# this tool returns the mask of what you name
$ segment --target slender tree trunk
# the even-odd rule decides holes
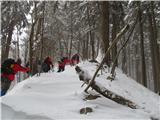
[[[158,65],[159,59],[157,55],[159,54],[159,51],[157,45],[158,47],[156,39],[155,34],[153,23],[153,16],[150,9],[152,8],[150,8],[148,9],[147,10],[149,25],[150,41],[151,56],[152,62],[153,75],[154,85],[154,90],[155,92],[159,92],[160,91],[159,88],[160,84],[159,86],[160,76],[160,66]]]
[[[80,31],[78,37],[79,35],[78,39],[79,37],[78,44],[77,48],[78,48],[77,52],[80,53],[80,48],[81,38],[81,34]]]
[[[156,49],[155,47],[155,52],[157,52],[156,57],[157,57],[156,62],[157,65],[156,65],[158,73],[159,76],[157,77],[159,78],[158,83],[158,88],[160,93],[160,53],[158,43],[157,44],[158,40],[157,42],[158,37],[157,28],[155,16],[154,9],[154,1],[151,1],[151,11],[153,23],[154,33],[155,38],[155,42],[156,46],[155,45]]]
[[[143,35],[144,37],[143,33],[143,29],[142,16],[141,5],[140,4],[142,3],[139,2],[137,3],[139,8],[138,9],[139,19],[139,23],[140,37],[140,41],[141,55],[141,78],[142,76],[141,80],[144,86],[147,87],[147,83],[146,72],[146,65],[145,61],[144,48],[144,39]]]
[[[44,3],[43,6],[44,4],[43,9],[43,16],[41,22],[41,57],[40,55],[41,62],[43,60],[44,46],[44,36],[43,38],[44,34],[44,21],[45,17],[44,19],[45,15],[45,1]]]
[[[28,54],[28,41],[26,39],[25,44],[25,48],[24,57],[24,61],[25,65],[26,65],[28,61],[27,62]]]
[[[6,43],[7,35],[4,33],[0,33],[2,34],[1,43],[1,63],[3,63],[5,59],[5,55]]]
[[[89,54],[89,45],[88,47],[89,43],[90,37],[89,33],[87,33],[86,38],[85,51],[86,49],[85,55],[85,57],[88,61],[89,56],[88,58]]]
[[[96,53],[97,51],[96,56],[97,57],[98,56],[100,48],[100,41],[98,37],[97,38],[97,46]]]
[[[30,33],[29,42],[29,63],[31,71],[32,74],[33,72],[33,45],[34,31],[35,31],[34,28],[36,24],[38,19],[37,18],[37,4],[38,3],[34,2],[35,4],[34,5],[35,11],[34,18],[35,16],[35,20],[34,23],[32,18],[32,24]]]
[[[125,47],[122,51],[122,70],[126,75],[127,73],[127,58],[126,60],[127,56],[126,58],[127,54],[126,55],[127,48]],[[124,19],[123,19],[125,16],[124,9],[122,3],[123,2],[119,2],[119,7],[121,12],[121,16],[120,20],[121,24],[120,25],[122,24],[123,27],[125,24]],[[124,37],[126,36],[123,36],[123,40],[124,42],[126,38]]]
[[[127,73],[127,67],[126,54],[126,49],[127,51],[126,46],[122,51],[122,70],[126,75]],[[124,39],[125,42],[125,37],[123,37]]]
[[[71,13],[71,17],[70,21],[71,19],[70,24],[70,28],[71,26],[70,31],[70,43],[69,54],[69,58],[71,58],[72,52],[72,48],[73,34],[73,13]]]
[[[109,47],[109,1],[103,1],[102,4],[102,38],[104,45],[104,54],[106,52]],[[110,53],[106,56],[105,61],[105,62],[109,67],[110,65]]]
[[[32,69],[33,71],[32,65],[33,61],[32,63],[33,59],[33,39],[34,29],[35,23],[33,23],[31,27],[31,29],[29,41],[29,61],[31,72],[32,73],[33,72]]]
[[[87,12],[88,22],[90,30],[88,36],[89,42],[90,40],[91,48],[91,56],[92,60],[94,60],[95,54],[94,41],[94,34],[91,29],[91,23],[95,23],[93,22],[94,18],[92,16],[92,20],[91,22],[90,13],[90,8],[91,4],[87,6]]]
[[[12,36],[14,28],[14,21],[12,21],[9,26],[8,35],[6,43],[5,51],[6,52],[1,54],[5,54],[2,56],[4,56],[4,60],[8,58],[9,54],[10,44],[11,44]]]
[[[58,36],[59,47],[60,51],[60,55],[63,56],[63,53],[61,41],[60,37]]]
[[[17,27],[17,58],[20,58],[20,54],[19,45],[19,31]]]
[[[86,51],[86,43],[85,38],[82,43],[83,47],[82,48],[83,56],[83,60],[86,60],[86,54],[87,56]]]
[[[112,33],[112,42],[115,38],[117,33],[117,26],[118,28],[117,23],[117,19],[118,19],[115,14],[114,12],[112,15],[113,22]],[[117,45],[115,44],[112,50],[112,61],[113,63],[116,57],[117,51]],[[118,59],[116,59],[115,64],[116,67],[118,64]]]
[[[91,38],[91,48],[92,50],[91,49],[92,53],[91,51],[92,54],[91,56],[93,61],[95,58],[95,46],[94,48],[95,41],[94,40],[95,36],[93,32],[92,31]]]

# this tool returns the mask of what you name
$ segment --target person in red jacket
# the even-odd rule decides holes
[[[43,72],[48,72],[52,67],[53,69],[53,64],[51,59],[52,58],[48,56],[47,58],[46,56],[46,58],[42,64],[42,68]]]
[[[13,64],[11,64],[10,69],[12,69],[13,72],[11,73],[3,72],[2,70],[1,77],[1,96],[5,95],[7,92],[11,84],[11,83],[15,78],[16,73],[19,72],[28,72],[31,70],[28,68],[22,67],[21,64],[21,59],[18,59],[17,62],[16,62]]]
[[[61,72],[65,70],[65,66],[66,64],[70,64],[70,62],[68,58],[69,57],[62,57],[60,61],[58,61],[58,71],[56,72]]]

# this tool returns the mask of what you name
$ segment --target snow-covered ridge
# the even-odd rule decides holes
[[[99,72],[99,77],[96,78],[96,80],[108,89],[118,94],[131,100],[140,106],[141,108],[135,110],[116,103],[103,97],[103,96],[95,100],[87,101],[83,101],[84,95],[83,91],[86,86],[82,88],[81,87],[82,82],[79,80],[78,76],[75,71],[74,67],[66,66],[66,71],[59,73],[56,72],[44,73],[39,77],[36,76],[29,78],[18,84],[5,96],[1,98],[2,108],[2,119],[5,120],[22,119],[20,120],[26,119],[33,120],[31,119],[38,120],[44,120],[67,119],[106,119],[139,119],[150,120],[150,116],[158,118],[160,113],[159,109],[160,107],[160,97],[154,93],[147,89],[130,78],[129,78],[118,69],[116,71],[116,80],[111,82],[111,81],[106,79],[109,74],[104,72],[102,76]],[[96,64],[87,62],[79,63],[79,66],[88,71],[91,76],[93,75],[96,69]],[[79,110],[84,107],[91,107],[93,110],[93,112],[86,115],[80,115]],[[97,94],[95,91],[91,91]]]

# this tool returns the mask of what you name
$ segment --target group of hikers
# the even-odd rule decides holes
[[[2,63],[1,68],[1,96],[4,96],[7,92],[10,87],[11,83],[15,78],[16,73],[21,72],[28,73],[28,75],[31,71],[30,67],[29,69],[29,64],[28,62],[24,68],[21,64],[22,62],[20,58],[16,59],[18,60],[16,61],[13,59],[10,58],[6,60]],[[71,59],[68,59],[68,57],[62,57],[58,62],[58,71],[56,72],[61,72],[65,70],[65,65],[69,65],[74,66],[74,65],[79,63],[79,56],[80,55],[77,54],[73,55]],[[54,66],[52,62],[52,61],[51,57],[47,56],[49,57],[46,57],[42,63],[41,63],[40,59],[37,64],[38,64],[38,73],[40,74],[42,72],[49,72]]]

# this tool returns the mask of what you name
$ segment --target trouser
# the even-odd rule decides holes
[[[59,66],[59,68],[57,72],[61,72],[65,70],[65,66]]]
[[[40,74],[42,70],[41,65],[38,65],[37,68],[37,72],[38,70],[37,76],[40,76]]]
[[[7,92],[11,84],[11,80],[8,79],[4,77],[1,77],[1,96],[5,95]]]

